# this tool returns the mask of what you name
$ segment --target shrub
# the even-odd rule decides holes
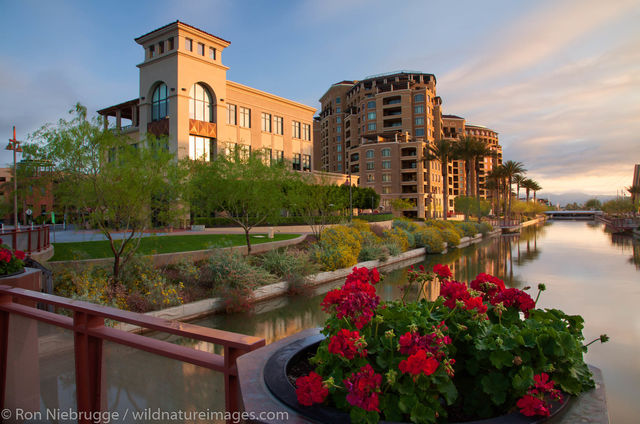
[[[458,229],[462,231],[464,237],[473,237],[478,231],[475,224],[471,222],[457,222],[456,225]]]
[[[357,259],[361,249],[361,241],[364,237],[359,231],[352,227],[340,225],[325,229],[322,233],[320,242],[316,244],[312,252],[312,256],[317,263],[321,264],[324,269],[329,270],[333,270],[351,266],[357,264]]]
[[[452,221],[436,220],[429,220],[425,221],[425,225],[434,227],[440,229],[449,229],[454,231],[458,233],[460,237],[464,236],[464,233],[462,229]]]
[[[411,232],[415,232],[419,227],[419,225],[412,221],[408,219],[404,218],[397,218],[399,219],[394,219],[392,224],[393,228],[400,228],[406,231]]]
[[[358,219],[363,220],[369,222],[374,222],[387,221],[392,219],[393,215],[389,213],[390,214],[368,214],[358,215]]]
[[[353,219],[351,223],[348,224],[348,226],[356,230],[361,233],[369,233],[371,232],[370,225],[365,221],[358,219]]]
[[[401,254],[402,252],[401,248],[394,242],[385,242],[384,245],[388,252],[390,256],[396,256]]]
[[[279,276],[284,280],[290,283],[290,289],[299,288],[305,285],[307,276],[313,273],[317,270],[316,264],[310,260],[310,255],[306,252],[298,250],[274,250],[269,251],[255,259],[258,265],[272,274]]]
[[[442,229],[441,231],[440,229],[440,234],[445,242],[447,243],[448,247],[452,248],[457,246],[460,242],[461,237],[460,237],[459,233],[453,230],[449,229]]]
[[[384,232],[384,238],[390,242],[395,243],[402,252],[408,250],[409,246],[409,242],[407,232],[400,228],[393,228]]]
[[[201,281],[211,290],[213,295],[218,295],[217,291],[224,289],[237,289],[248,288],[250,289],[275,282],[277,278],[265,270],[259,267],[251,265],[244,256],[237,252],[228,250],[216,250],[203,265],[201,271]]]
[[[379,244],[377,245],[369,245],[363,246],[360,252],[358,259],[359,263],[360,262],[375,260],[387,261],[389,254],[387,247],[384,245]]]
[[[490,223],[485,222],[481,222],[477,224],[477,231],[482,234],[483,234],[483,236],[487,234],[493,230],[493,228]]]
[[[437,229],[433,228],[426,227],[426,228],[421,229],[415,233],[416,242],[416,246],[421,247],[425,247],[427,253],[440,253],[444,250],[443,243],[444,241],[440,233]]]
[[[349,249],[353,251],[356,257],[358,255],[360,248],[360,234],[356,229],[348,226],[338,225],[337,226],[331,227],[324,230],[321,235],[321,243],[329,245],[344,245]]]

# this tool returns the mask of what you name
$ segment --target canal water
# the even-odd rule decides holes
[[[581,314],[585,320],[584,335],[588,341],[606,333],[612,338],[607,344],[592,344],[585,360],[603,370],[611,423],[637,423],[640,411],[640,244],[629,237],[609,235],[600,224],[582,221],[557,221],[525,228],[520,235],[497,237],[469,247],[455,250],[443,255],[430,255],[418,263],[430,268],[438,262],[451,266],[457,281],[469,281],[482,271],[502,278],[507,286],[521,288],[531,285],[534,298],[538,283],[546,283],[547,291],[543,291],[538,306],[562,309],[569,314]],[[269,343],[307,328],[322,326],[326,317],[319,305],[325,292],[342,282],[322,288],[305,296],[277,299],[259,305],[252,313],[211,316],[194,322],[195,324],[263,337]],[[387,273],[383,281],[378,287],[378,294],[385,299],[397,298],[406,279],[407,267]]]

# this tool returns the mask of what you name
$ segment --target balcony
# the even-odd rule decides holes
[[[417,169],[417,161],[413,160],[402,160],[401,164],[401,168],[403,171],[406,170],[413,170]]]
[[[149,122],[147,125],[147,132],[152,134],[157,137],[169,135],[170,126],[169,125],[169,117],[160,120]]]
[[[401,149],[401,157],[405,158],[406,157],[417,157],[417,150],[414,148],[405,148]]]
[[[417,194],[417,186],[415,185],[403,185],[402,187],[402,191],[400,191],[404,194]]]

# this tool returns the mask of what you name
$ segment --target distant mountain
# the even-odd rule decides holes
[[[538,198],[544,198],[549,199],[554,206],[560,203],[560,206],[564,206],[569,203],[583,203],[590,199],[595,198],[599,199],[603,203],[616,197],[615,195],[597,195],[580,192],[551,193],[546,193],[545,192],[536,194]]]

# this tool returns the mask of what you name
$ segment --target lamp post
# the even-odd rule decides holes
[[[16,156],[18,152],[23,152],[20,146],[20,142],[16,139],[16,135],[15,126],[13,126],[13,138],[9,139],[9,143],[6,148],[6,150],[13,150],[13,157],[14,179],[14,226],[16,230],[19,228],[18,219],[17,184],[17,173]]]

